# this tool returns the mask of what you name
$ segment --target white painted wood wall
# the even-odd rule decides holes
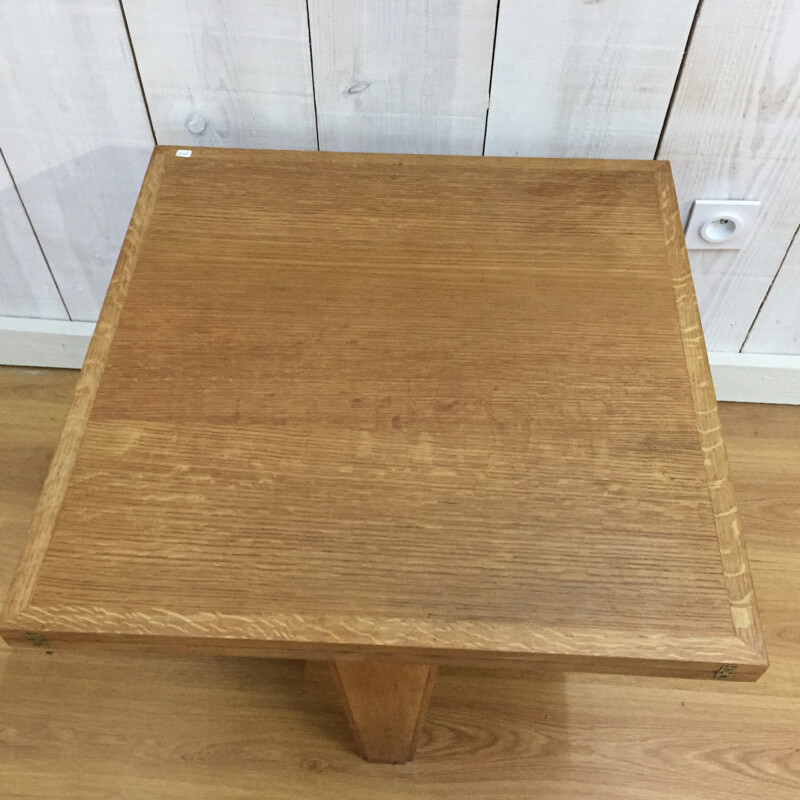
[[[35,319],[60,320],[61,327],[96,319],[152,144],[571,157],[670,159],[684,215],[696,198],[761,199],[764,208],[748,245],[740,251],[692,251],[691,259],[709,350],[731,354],[800,356],[800,85],[800,0],[527,0],[307,0],[0,0],[0,291],[0,363],[15,360],[2,334],[4,317],[29,320],[6,325],[17,344]]]

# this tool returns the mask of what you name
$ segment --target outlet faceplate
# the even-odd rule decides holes
[[[692,207],[685,230],[686,249],[741,249],[749,237],[761,207],[760,201],[740,200],[697,200]]]

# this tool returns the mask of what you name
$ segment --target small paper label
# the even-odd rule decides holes
[[[184,149],[180,149],[176,151],[176,156],[180,157],[184,157],[187,158],[191,156],[192,152],[191,150]]]

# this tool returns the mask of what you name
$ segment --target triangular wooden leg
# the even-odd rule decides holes
[[[405,763],[413,757],[435,677],[436,666],[373,662],[333,661],[332,668],[334,678],[340,689],[347,716],[360,754],[368,761],[382,763]]]

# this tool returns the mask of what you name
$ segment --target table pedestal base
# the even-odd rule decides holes
[[[334,678],[341,691],[343,702],[359,753],[368,761],[382,763],[405,763],[413,758],[417,742],[435,677],[436,667],[372,661],[368,662],[332,661],[331,665]]]

